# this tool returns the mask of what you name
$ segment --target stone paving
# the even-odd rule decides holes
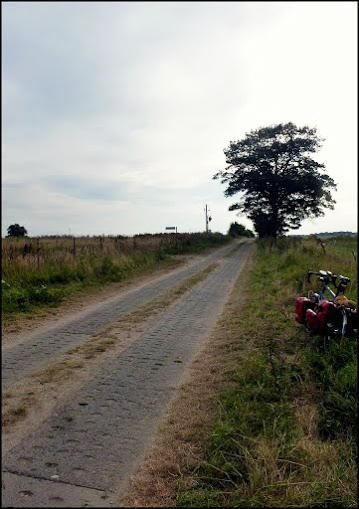
[[[125,488],[126,482],[154,437],[160,421],[167,409],[189,366],[212,330],[251,248],[249,243],[243,245],[232,257],[223,258],[221,265],[202,282],[194,287],[178,301],[173,304],[144,332],[119,355],[99,367],[88,384],[72,396],[71,400],[61,404],[52,415],[3,457],[3,507],[105,507],[114,503],[114,492]],[[222,249],[217,255],[218,260],[229,251]],[[207,265],[216,259],[214,255],[206,260]],[[119,302],[114,315],[118,319]],[[196,270],[205,268],[198,264]],[[82,328],[80,334],[86,334]]]
[[[6,388],[22,376],[28,375],[67,351],[77,346],[106,328],[112,323],[131,313],[162,294],[170,288],[203,269],[211,263],[221,258],[233,249],[233,245],[229,245],[215,251],[206,257],[185,268],[148,283],[144,287],[134,289],[124,295],[119,295],[117,299],[111,299],[97,307],[95,311],[87,311],[78,313],[64,324],[56,325],[43,331],[37,331],[27,334],[25,343],[20,342],[13,347],[2,351],[2,388]]]

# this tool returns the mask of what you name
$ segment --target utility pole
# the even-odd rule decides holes
[[[208,216],[209,210],[207,206],[207,203],[205,207],[204,211],[205,210],[206,226],[206,232],[207,234],[209,229],[208,227],[209,223],[212,219],[212,217]]]

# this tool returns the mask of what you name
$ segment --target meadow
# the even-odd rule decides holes
[[[169,268],[178,265],[178,261],[172,255],[191,253],[198,253],[206,249],[220,245],[230,241],[228,236],[217,233],[172,233],[168,234],[147,234],[130,237],[117,236],[81,237],[59,236],[31,238],[27,237],[19,238],[9,237],[2,240],[2,312],[5,323],[20,315],[31,316],[37,309],[56,306],[70,295],[101,285],[128,280],[136,276],[145,274],[160,268]]]

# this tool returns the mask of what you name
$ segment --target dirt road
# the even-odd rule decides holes
[[[95,336],[105,339],[111,337],[111,350],[91,361],[90,368],[86,365],[76,380],[68,382],[59,380],[53,389],[54,399],[44,410],[18,422],[5,432],[3,451],[3,478],[2,501],[4,507],[111,507],[118,496],[125,490],[126,482],[153,439],[159,424],[195,355],[199,352],[222,310],[231,289],[251,249],[251,243],[247,242],[237,249],[232,245],[221,248],[191,264],[110,299],[66,318],[62,322],[43,327],[28,334],[19,335],[16,340],[7,343],[3,350],[3,385],[7,390],[16,392],[18,386],[29,386],[35,371],[42,370],[75,347],[85,345]],[[127,316],[130,324],[132,314],[180,283],[214,263],[218,264],[204,278],[158,312],[146,317],[132,335],[128,327],[125,339],[123,318]]]

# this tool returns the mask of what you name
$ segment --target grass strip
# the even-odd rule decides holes
[[[219,263],[212,263],[203,270],[195,274],[168,291],[163,295],[151,301],[143,306],[138,310],[125,317],[118,322],[122,324],[127,323],[134,323],[143,321],[146,318],[154,313],[156,313],[167,307],[196,285],[205,279],[212,272],[218,267]]]
[[[226,257],[230,257],[237,253],[242,246],[246,241],[246,240],[241,239],[237,244],[229,253],[224,256]]]

